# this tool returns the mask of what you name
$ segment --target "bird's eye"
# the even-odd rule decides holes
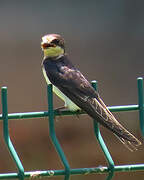
[[[59,44],[60,40],[56,39],[55,38],[52,42],[52,43],[57,44]]]

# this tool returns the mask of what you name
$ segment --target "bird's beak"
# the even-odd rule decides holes
[[[47,49],[50,47],[56,47],[56,45],[54,43],[44,42],[42,40],[41,45],[42,50]]]

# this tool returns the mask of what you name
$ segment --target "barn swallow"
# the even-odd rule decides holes
[[[42,62],[42,70],[47,84],[53,84],[53,91],[57,96],[63,100],[65,104],[64,106],[71,111],[77,111],[82,110],[86,112],[89,116],[102,125],[114,133],[123,144],[130,150],[136,150],[137,146],[141,145],[141,142],[118,122],[114,116],[108,109],[99,95],[88,81],[82,74],[71,62],[65,52],[65,44],[64,40],[60,35],[56,34],[49,34],[42,37],[41,47],[44,53],[44,58]]]

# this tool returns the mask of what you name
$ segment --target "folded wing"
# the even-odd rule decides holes
[[[142,143],[136,138],[118,122],[113,115],[108,109],[98,94],[93,88],[91,85],[80,72],[76,69],[70,69],[67,67],[63,68],[60,73],[54,74],[52,75],[57,77],[53,77],[54,81],[52,83],[56,86],[70,99],[90,116],[102,125],[110,130],[118,137],[120,141],[124,144],[131,150],[135,150],[137,146],[138,146]],[[61,83],[58,83],[60,79]]]

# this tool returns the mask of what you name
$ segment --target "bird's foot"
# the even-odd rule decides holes
[[[55,109],[55,111],[59,114],[57,115],[62,115],[62,110],[66,109],[65,108],[65,106],[62,106]]]
[[[80,109],[76,111],[76,116],[79,120],[80,116],[81,112],[82,112],[84,111]]]
[[[58,118],[55,118],[57,122],[60,118],[61,119],[62,116],[62,112],[65,108],[65,106],[62,106],[55,109],[55,110],[58,115]]]

